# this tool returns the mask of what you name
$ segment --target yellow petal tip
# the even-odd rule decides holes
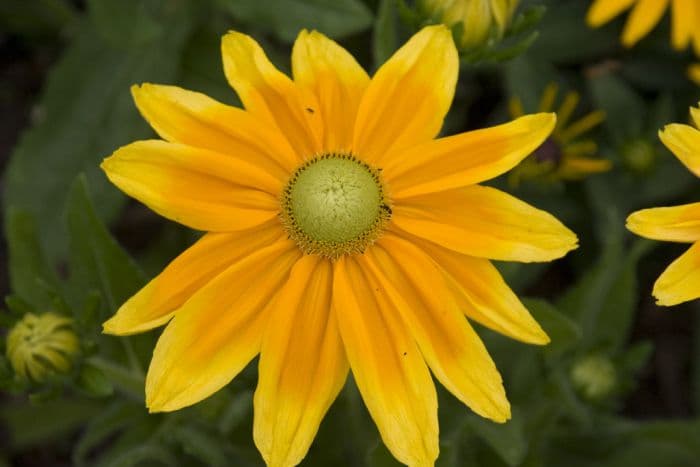
[[[543,345],[541,346],[547,345],[551,343],[551,339],[547,333],[540,328],[534,332],[529,342],[530,344],[537,345]]]
[[[118,329],[118,325],[114,322],[114,318],[110,318],[109,320],[105,321],[102,325],[102,333],[104,334],[117,335],[119,334]]]

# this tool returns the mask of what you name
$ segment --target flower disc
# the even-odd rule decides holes
[[[349,154],[328,154],[316,158],[306,163],[298,169],[291,178],[284,192],[283,199],[283,220],[291,236],[306,253],[315,253],[334,258],[353,252],[360,252],[377,238],[385,221],[390,216],[390,209],[386,203],[383,185],[376,170]]]

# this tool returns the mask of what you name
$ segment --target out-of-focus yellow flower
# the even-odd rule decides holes
[[[592,27],[598,27],[608,22],[626,10],[632,8],[631,12],[625,26],[621,40],[624,46],[631,47],[648,34],[659,22],[670,4],[672,16],[672,34],[671,41],[674,48],[678,50],[684,50],[691,42],[697,55],[700,55],[700,4],[699,0],[596,0],[588,11],[587,22]]]
[[[461,23],[463,28],[459,39],[461,48],[470,48],[478,46],[486,42],[493,30],[497,37],[502,37],[509,25],[519,0],[424,0],[423,4],[426,11],[451,27]]]
[[[645,209],[631,214],[627,220],[627,228],[638,235],[651,239],[685,243],[690,243],[693,245],[663,272],[654,285],[653,294],[659,305],[668,306],[674,305],[700,297],[700,233],[700,203],[692,203],[680,206]],[[700,177],[700,131],[691,125],[679,124],[669,124],[658,134],[661,140],[691,172]],[[700,108],[691,108],[690,111],[696,127],[700,128]]]
[[[690,79],[699,85],[700,85],[700,63],[696,64],[694,64],[689,67],[688,71],[688,75]]]
[[[594,111],[571,123],[571,118],[578,104],[580,97],[577,92],[568,92],[557,111],[557,124],[551,135],[537,150],[510,173],[509,180],[512,186],[517,186],[521,181],[529,179],[538,179],[546,181],[567,180],[577,180],[592,174],[608,171],[612,165],[609,160],[591,157],[597,153],[597,144],[591,139],[580,137],[601,123],[605,117],[604,111]],[[540,112],[548,112],[554,109],[559,90],[557,83],[550,83],[545,89],[541,97],[539,106]],[[513,97],[509,103],[509,112],[514,119],[525,114],[522,102],[518,97]]]
[[[578,360],[571,369],[570,376],[572,382],[574,386],[585,398],[593,400],[600,399],[610,394],[615,388],[617,384],[617,372],[614,365],[609,358],[603,355],[592,354]]]
[[[79,348],[79,342],[72,326],[73,320],[53,313],[48,312],[40,315],[28,313],[9,331],[7,338],[7,356],[14,371],[20,378],[40,382],[47,380],[52,374],[68,372],[72,365],[72,360]]]

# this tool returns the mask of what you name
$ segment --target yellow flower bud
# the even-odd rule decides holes
[[[519,0],[424,0],[424,6],[428,13],[437,17],[444,23],[451,27],[460,23],[462,24],[462,34],[460,38],[460,48],[472,48],[480,45],[487,41],[491,30],[494,29],[498,37],[502,37],[510,22]]]
[[[572,368],[570,374],[571,380],[578,391],[585,397],[592,400],[603,398],[611,393],[617,385],[617,373],[615,367],[608,357],[594,354],[585,357],[577,361]]]
[[[49,312],[37,316],[32,313],[28,313],[8,332],[6,353],[11,365],[18,376],[23,379],[38,382],[44,382],[51,374],[66,373],[71,369],[73,357],[77,352],[79,347],[79,342],[73,328],[73,320],[54,313]]]

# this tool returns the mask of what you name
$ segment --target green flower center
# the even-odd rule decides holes
[[[391,210],[386,199],[379,171],[360,161],[351,154],[337,154],[333,153],[319,156],[307,162],[295,171],[283,192],[282,201],[282,219],[290,236],[306,254],[317,254],[334,259],[346,254],[363,252],[367,246],[377,239],[391,214]]]

